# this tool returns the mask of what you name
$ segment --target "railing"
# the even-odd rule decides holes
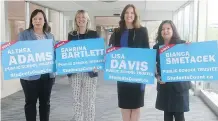
[[[207,91],[208,92],[213,92],[217,94],[218,96],[218,81],[192,81],[194,88],[194,89]]]
[[[218,94],[218,81],[212,81],[214,82],[209,81],[211,82],[203,82],[203,90],[211,92],[216,92],[214,93]]]

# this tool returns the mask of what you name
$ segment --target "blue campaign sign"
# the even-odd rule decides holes
[[[12,42],[8,43],[8,42],[1,45],[2,55],[2,62],[4,74],[4,79],[7,80],[15,78],[19,78],[31,76],[36,75],[53,72],[54,66],[53,68],[54,62],[54,53],[53,40],[48,39],[50,40],[45,39],[47,40],[38,40],[24,41]]]
[[[61,75],[71,73],[88,72],[93,71],[94,68],[100,70],[102,70],[104,67],[104,60],[105,50],[104,39],[102,38],[98,38],[94,39],[89,39],[70,41],[62,41],[57,44],[56,43],[55,49],[56,47],[56,70],[58,75]]]
[[[153,84],[154,82],[154,75],[156,67],[156,50],[151,49],[133,48],[122,48],[112,47],[108,49],[107,50],[105,65],[104,78],[106,80],[120,81],[134,83]]]
[[[218,47],[217,45],[218,41],[208,41],[204,42],[200,42],[188,44],[178,44],[170,48],[170,47],[166,49],[161,53],[160,54],[161,76],[162,81],[166,82],[187,81],[213,81],[218,80]]]
[[[6,42],[0,42],[0,45],[4,44]]]

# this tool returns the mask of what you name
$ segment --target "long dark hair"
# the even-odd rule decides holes
[[[119,29],[122,33],[126,28],[126,25],[124,17],[126,12],[128,8],[132,7],[134,11],[135,16],[134,19],[133,24],[134,28],[140,28],[141,27],[139,19],[139,16],[137,12],[136,8],[133,4],[129,4],[125,6],[121,14],[120,18],[121,20],[119,22]]]
[[[44,14],[43,10],[39,9],[35,9],[32,13],[30,18],[29,29],[28,27],[29,30],[34,28],[34,27],[32,23],[32,18],[36,16],[38,13],[42,13],[44,18],[44,22],[45,22],[43,27],[43,31],[46,32],[51,32],[51,28],[48,24],[48,23],[45,13]]]
[[[162,28],[165,23],[166,25],[166,23],[171,25],[173,33],[172,37],[170,41],[170,43],[176,43],[177,40],[181,40],[181,39],[176,28],[174,24],[171,20],[167,20],[163,21],[160,25],[158,29],[157,37],[156,38],[156,42],[158,42],[160,44],[164,44],[164,40],[161,34]]]

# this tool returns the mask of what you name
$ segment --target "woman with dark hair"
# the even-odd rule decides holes
[[[153,48],[158,50],[157,51],[157,66],[156,64],[157,69],[156,74],[157,82],[157,91],[156,108],[160,110],[164,111],[164,121],[173,121],[174,117],[176,121],[185,121],[184,114],[184,112],[188,112],[189,110],[189,90],[191,87],[190,82],[165,82],[167,83],[162,82],[161,77],[160,63],[159,48],[160,45],[177,44],[181,44],[186,42],[182,40],[181,40],[175,26],[171,20],[164,20],[160,25],[158,30],[158,34],[156,39],[157,43]]]
[[[54,83],[55,79],[55,75],[52,73],[45,73],[47,74],[36,75],[20,79],[21,84],[25,95],[25,111],[26,121],[36,121],[37,110],[36,107],[37,99],[39,99],[39,109],[40,121],[49,121],[50,107],[50,98],[52,87]],[[45,13],[41,10],[37,9],[32,12],[30,19],[30,23],[28,29],[20,33],[18,41],[32,40],[51,39],[55,40],[53,36],[50,32],[50,28],[47,21]]]
[[[135,6],[131,4],[128,4],[123,10],[121,15],[121,19],[119,23],[119,28],[116,29],[111,37],[109,46],[121,47],[140,48],[149,48],[149,42],[147,28],[141,26],[140,23],[138,14],[137,14]],[[118,80],[117,84],[118,98],[118,104],[121,109],[123,120],[124,121],[138,121],[140,117],[140,108],[144,106],[144,97],[145,85],[143,84],[137,83],[119,82]]]

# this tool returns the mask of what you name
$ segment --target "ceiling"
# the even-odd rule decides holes
[[[86,1],[82,0],[63,0],[65,1],[57,0],[50,1],[40,0],[25,0],[30,2],[36,4],[53,9],[64,12],[64,15],[68,16],[72,19],[76,10],[82,9],[86,10],[93,16],[98,16],[96,17],[95,17],[96,25],[102,25],[109,26],[113,24],[113,25],[117,25],[119,20],[119,16],[114,18],[113,14],[120,14],[123,9],[127,4],[131,4],[135,5],[142,19],[140,20],[148,20],[148,18],[152,20],[154,20],[158,17],[162,19],[167,19],[172,17],[173,10],[174,12],[188,1],[191,1],[189,0],[146,0],[130,1],[118,0],[120,1],[106,3],[99,0]],[[19,15],[19,18],[24,19],[25,19],[25,11],[25,6],[24,2],[20,2],[18,5],[18,2],[11,1],[8,9],[11,10],[7,12],[9,12],[9,16],[14,16]],[[149,23],[151,22],[147,22],[146,25],[150,30],[149,31],[151,32],[160,24],[156,22]],[[31,8],[35,8],[33,4],[30,4]]]
[[[39,1],[29,0],[28,1],[51,8],[61,11],[76,11],[80,9],[84,9],[88,11],[112,11],[120,13],[124,7],[128,4],[134,4],[138,10],[139,11],[174,11],[187,2],[189,0],[157,0],[150,0],[144,1],[146,0],[134,1],[125,1],[121,0],[114,2],[109,2],[107,3],[100,0],[84,1],[80,0],[74,1],[76,0],[66,1],[56,1],[58,0],[51,1],[37,0]],[[111,1],[109,0],[108,0],[106,1]],[[115,0],[111,0],[113,1]]]
[[[165,19],[164,17],[169,18],[172,14],[172,12],[176,10],[187,2],[189,0],[165,0],[167,1],[160,0],[158,1],[154,0],[144,1],[146,0],[136,1],[124,1],[118,0],[120,1],[106,3],[99,0],[85,1],[80,0],[80,1],[67,0],[63,1],[57,0],[51,1],[37,0],[39,1],[33,0],[27,0],[29,1],[36,4],[50,8],[60,11],[63,11],[65,16],[75,16],[72,13],[80,9],[84,9],[88,11],[92,16],[113,16],[113,14],[120,14],[123,8],[128,4],[134,4],[136,7],[142,20],[144,20],[144,18],[152,17],[153,15],[160,16],[161,16],[161,18]],[[24,20],[25,12],[25,7],[24,0],[23,0],[19,2],[17,1],[7,1],[8,7],[9,16],[15,16],[19,17]],[[32,9],[36,8],[39,6],[34,7],[36,6],[34,4],[30,4],[30,9],[31,7],[30,13]],[[167,13],[165,14],[160,12],[171,12],[171,15],[168,14],[168,17],[167,17],[166,17]]]
[[[87,1],[81,0],[70,0],[60,1],[56,0],[52,1],[48,1],[40,0],[36,1],[28,0],[30,1],[36,4],[37,4],[60,11],[63,11],[65,16],[67,16],[70,18],[74,18],[75,12],[78,10],[83,9],[88,11],[89,15],[92,15],[89,17],[93,17],[96,16],[95,21],[96,25],[108,26],[109,25],[117,25],[119,20],[119,15],[118,17],[116,16],[115,18],[114,14],[120,14],[125,6],[128,4],[132,4],[136,6],[138,12],[141,20],[161,20],[172,19],[173,11],[175,11],[183,5],[188,1],[191,1],[189,0],[137,0],[128,1],[120,0],[107,0],[105,1],[116,1],[114,2],[101,2],[105,0],[86,0]]]

